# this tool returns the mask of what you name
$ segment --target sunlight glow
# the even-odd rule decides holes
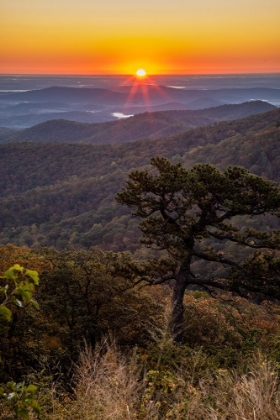
[[[143,69],[138,69],[136,72],[137,77],[145,77],[147,74],[145,70]]]
[[[150,76],[149,76],[145,70],[145,75],[139,77],[136,72],[132,75],[122,81],[118,87],[125,87],[127,92],[128,92],[127,99],[123,106],[122,113],[126,115],[131,114],[131,107],[137,106],[138,98],[140,97],[144,103],[147,112],[151,113],[153,108],[151,102],[150,97],[155,91],[162,96],[165,102],[167,103],[172,101],[172,98],[168,94],[162,87],[157,85],[156,81]],[[152,113],[151,116],[152,119]]]
[[[154,0],[131,1],[127,0],[106,0],[101,2],[86,0],[77,1],[73,0],[0,0],[1,23],[0,28],[0,39],[6,39],[0,43],[0,74],[84,74],[93,75],[108,74],[131,75],[140,81],[146,81],[147,75],[186,74],[261,73],[280,73],[280,33],[279,28],[280,0],[215,0],[211,2],[203,0],[190,3],[182,0],[161,2]],[[145,69],[146,75],[136,72]]]

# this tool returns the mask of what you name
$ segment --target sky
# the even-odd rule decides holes
[[[138,68],[144,68],[148,74],[201,74],[234,73],[272,73],[280,72],[280,0],[113,0],[0,0],[0,74],[134,74]]]

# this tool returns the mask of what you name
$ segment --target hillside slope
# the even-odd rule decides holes
[[[159,112],[138,114],[132,117],[108,122],[91,124],[57,119],[49,121],[39,124],[27,129],[21,130],[12,135],[8,135],[2,142],[24,142],[28,141],[37,142],[82,142],[100,144],[129,142],[144,138],[161,138],[179,133],[191,128],[208,125],[218,121],[228,120],[232,120],[262,113],[275,109],[273,105],[260,101],[254,101],[241,104],[233,105],[222,105],[217,107],[194,111],[184,110],[163,111]]]
[[[113,201],[116,194],[124,185],[129,170],[148,167],[150,158],[157,155],[167,157],[173,162],[181,162],[188,167],[198,162],[211,162],[224,169],[229,164],[242,165],[259,175],[280,181],[280,130],[277,123],[280,118],[280,110],[275,110],[267,113],[234,121],[217,123],[211,126],[190,130],[171,137],[155,140],[141,140],[120,145],[108,145],[37,143],[17,143],[0,145],[0,244],[12,243],[22,245],[36,246],[51,245],[61,249],[66,246],[83,247],[98,245],[115,251],[129,249],[135,251],[139,248],[137,228],[138,221],[130,217],[129,211]]]

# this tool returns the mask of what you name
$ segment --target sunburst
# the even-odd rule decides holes
[[[136,72],[136,76],[139,78],[143,78],[147,76],[147,75],[146,71],[142,68],[138,69]]]

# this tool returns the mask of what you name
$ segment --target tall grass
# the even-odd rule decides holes
[[[124,354],[115,344],[106,340],[94,350],[87,346],[81,351],[79,361],[75,367],[73,379],[71,384],[72,392],[63,391],[63,376],[61,383],[38,376],[38,400],[42,408],[41,420],[211,420],[275,420],[280,418],[280,384],[277,365],[267,360],[260,354],[256,354],[250,363],[240,365],[233,369],[220,369],[211,363],[203,350],[192,350],[185,346],[174,343],[170,329],[170,317],[167,309],[161,328],[154,328],[151,334],[154,344],[147,352],[134,348]],[[9,406],[1,401],[0,406],[1,419],[13,418]],[[34,420],[36,416],[30,412],[30,419]],[[32,377],[32,383],[36,382]]]
[[[251,363],[245,367],[246,373],[223,369],[208,371],[204,369],[205,359],[201,352],[193,352],[187,364],[185,359],[177,370],[166,370],[157,365],[157,369],[145,371],[139,362],[135,352],[129,357],[124,357],[114,344],[105,343],[93,352],[90,348],[86,348],[81,354],[79,363],[76,367],[72,397],[61,399],[53,386],[51,392],[53,397],[48,399],[52,406],[44,407],[47,395],[42,395],[42,419],[53,420],[158,420],[166,419],[175,420],[275,420],[279,418],[280,408],[280,394],[279,379],[276,366],[264,359],[261,355],[257,355]],[[205,372],[201,375],[201,364]]]
[[[143,392],[143,382],[141,382],[139,368],[133,355],[127,360],[113,344],[104,343],[93,353],[90,348],[86,348],[81,354],[79,364],[76,368],[75,380],[76,384],[75,389],[75,404],[73,404],[71,411],[71,418],[76,419],[95,420],[108,419],[117,420],[136,419],[137,408],[139,397]]]

